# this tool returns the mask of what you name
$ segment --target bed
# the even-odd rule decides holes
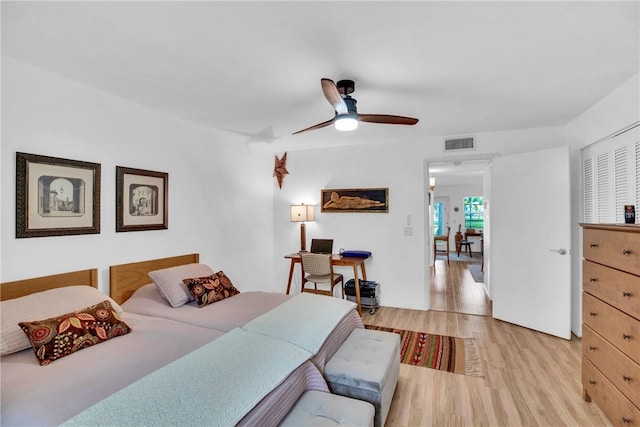
[[[249,334],[235,330],[229,333],[215,329],[196,326],[187,323],[118,310],[119,306],[113,299],[109,306],[129,328],[130,332],[81,349],[42,366],[32,348],[10,349],[3,341],[16,331],[5,332],[5,328],[14,324],[8,320],[17,303],[37,301],[44,308],[54,310],[56,305],[52,295],[64,294],[65,304],[78,303],[68,295],[90,295],[94,298],[110,300],[97,290],[97,269],[89,269],[73,272],[1,284],[0,293],[2,300],[3,355],[0,362],[2,372],[0,393],[2,405],[1,422],[2,426],[27,425],[32,426],[70,424],[118,425],[130,424],[128,405],[109,411],[110,418],[91,418],[96,412],[109,407],[109,402],[133,392],[142,400],[140,406],[149,412],[151,402],[166,409],[188,397],[193,383],[189,378],[198,378],[201,388],[207,384],[251,381],[254,374],[246,369],[216,369],[215,362],[206,368],[187,363],[192,358],[207,360],[207,356],[216,352],[234,336]],[[276,385],[262,388],[261,394],[252,397],[257,403],[246,403],[246,410],[230,414],[236,425],[276,425],[286,415],[302,393],[308,390],[329,391],[322,375],[306,355],[299,352],[280,379],[272,379]],[[225,400],[206,395],[207,408],[181,403],[180,407],[190,414],[207,410],[217,411],[216,405],[225,405]],[[151,385],[153,378],[162,378],[165,387],[144,387],[146,395],[142,395],[136,387]],[[34,308],[34,313],[28,312],[21,321],[42,319],[43,314]],[[244,395],[244,390],[228,388],[230,397]],[[197,424],[195,416],[186,420],[181,420],[180,424]],[[222,420],[213,418],[209,424],[221,424]],[[73,310],[55,315],[79,311],[84,307],[77,307]],[[272,354],[263,355],[264,359],[272,359]],[[242,339],[238,341],[249,343],[254,340]],[[281,347],[287,343],[276,343]]]
[[[282,294],[265,292],[244,292],[200,308],[195,301],[186,302],[178,307],[172,306],[149,276],[150,273],[161,270],[188,267],[183,274],[197,271],[188,266],[201,266],[198,253],[110,266],[110,296],[129,312],[179,321],[193,325],[227,332],[235,328],[244,326],[289,301],[291,296]],[[363,323],[354,306],[336,326],[321,348],[314,355],[312,360],[321,370],[354,328],[364,328]],[[298,321],[296,325],[301,330],[310,330],[314,328],[312,316],[306,316]],[[186,277],[178,276],[182,279]]]

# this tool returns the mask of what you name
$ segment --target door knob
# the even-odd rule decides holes
[[[554,252],[555,252],[561,255],[565,255],[567,254],[567,250],[563,248],[559,248],[561,249],[552,249],[549,251]]]

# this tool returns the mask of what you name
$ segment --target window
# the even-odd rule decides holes
[[[433,208],[433,219],[434,235],[444,235],[444,204],[441,202],[435,202]]]
[[[484,211],[483,196],[470,196],[464,198],[463,204],[464,208],[465,228],[470,229],[483,229],[484,223]]]

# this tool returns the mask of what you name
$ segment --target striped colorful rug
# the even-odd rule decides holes
[[[368,329],[379,330],[397,333],[401,336],[401,363],[455,373],[479,377],[483,377],[477,345],[474,338],[461,338],[393,328],[369,325],[364,326]]]

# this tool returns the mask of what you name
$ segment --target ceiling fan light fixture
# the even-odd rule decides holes
[[[321,85],[324,96],[334,109],[335,114],[333,118],[323,122],[292,133],[293,135],[312,130],[322,128],[329,126],[333,123],[335,128],[340,131],[352,131],[358,128],[358,122],[404,125],[415,125],[419,120],[415,118],[384,114],[359,114],[356,105],[357,101],[349,95],[354,89],[354,82],[351,80],[342,80],[335,84],[332,79],[325,78],[321,78]]]
[[[342,131],[352,131],[358,128],[358,122],[355,118],[350,115],[345,115],[344,117],[340,117],[336,119],[334,125],[337,130]]]

